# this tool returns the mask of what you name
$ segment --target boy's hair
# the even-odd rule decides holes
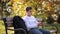
[[[33,8],[31,7],[26,7],[26,12],[27,12]]]

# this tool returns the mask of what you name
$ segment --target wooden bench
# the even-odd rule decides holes
[[[13,24],[12,18],[8,17],[10,18],[3,18],[4,23],[5,27],[6,34],[8,34],[8,30],[15,31],[22,31],[26,34],[26,31],[23,29],[22,28],[14,29]],[[18,32],[18,34],[19,34],[19,33]]]
[[[7,34],[8,34],[8,31],[6,30],[17,31],[22,31],[20,30],[24,31],[25,34],[26,34],[26,31],[23,29],[22,28],[14,29],[13,24],[12,18],[8,17],[10,18],[5,18],[3,19],[5,27],[6,33]],[[57,34],[57,30],[58,30],[57,26],[53,26],[57,29],[55,30],[51,30],[49,31],[53,33],[52,34],[54,33]],[[54,25],[49,25],[52,26]],[[49,26],[48,24],[47,26]],[[42,27],[43,27],[43,26],[42,25]],[[44,25],[44,27],[45,27],[45,26]]]

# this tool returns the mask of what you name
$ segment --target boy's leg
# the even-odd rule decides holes
[[[51,34],[51,32],[43,29],[38,29],[44,34]]]
[[[34,28],[29,31],[33,34],[42,34],[44,33],[40,32],[38,28]]]

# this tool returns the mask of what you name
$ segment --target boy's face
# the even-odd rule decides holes
[[[31,16],[32,14],[32,10],[28,10],[30,11],[27,11],[27,15]]]

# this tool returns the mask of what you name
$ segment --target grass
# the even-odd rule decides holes
[[[44,29],[49,30],[53,29],[56,30],[57,30],[55,26],[45,25]],[[60,34],[60,24],[53,24],[56,25],[58,28],[58,34]]]
[[[4,22],[0,20],[0,34],[6,34],[5,31],[5,29]],[[8,34],[11,34],[13,31],[8,30]]]
[[[5,34],[5,28],[2,21],[0,21],[0,34]]]
[[[0,20],[0,34],[5,34],[5,29],[4,24],[2,20]],[[49,30],[51,29],[51,27],[47,25],[44,27],[44,29]],[[55,24],[57,25],[59,30],[58,29],[58,34],[60,34],[60,28],[59,24]],[[9,34],[11,34],[12,31],[8,31]]]

